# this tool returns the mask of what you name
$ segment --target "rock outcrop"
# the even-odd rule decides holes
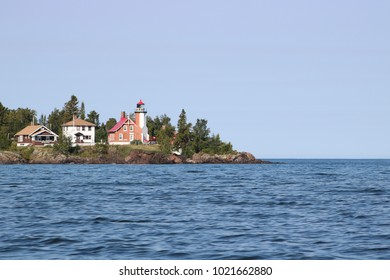
[[[183,161],[182,159],[175,155],[166,155],[162,153],[151,152],[136,150],[134,150],[130,152],[130,153],[125,159],[125,163],[132,164],[167,164],[182,163]]]
[[[52,149],[42,148],[36,148],[29,154],[25,155],[14,152],[4,151],[0,153],[0,164],[18,164],[22,163],[39,164],[64,164],[68,163],[83,164],[161,164],[261,164],[272,163],[256,159],[252,154],[245,152],[241,152],[223,155],[213,155],[202,153],[195,154],[190,158],[185,158],[174,154],[166,155],[160,152],[139,150],[132,150],[125,156],[113,151],[106,154],[92,154],[87,156],[73,155],[66,156],[66,155],[55,153]]]
[[[65,155],[61,154],[57,154],[53,153],[51,149],[47,149],[43,148],[44,149],[34,149],[34,150],[30,157],[29,163],[36,164],[60,164],[67,163],[67,158]]]
[[[0,164],[17,164],[26,163],[26,160],[19,154],[14,152],[6,151],[1,151],[0,154]]]
[[[270,163],[270,162],[259,160],[254,157],[251,153],[245,152],[240,152],[236,153],[223,155],[213,155],[202,153],[194,154],[191,159],[187,160],[188,163],[203,164],[263,164]]]

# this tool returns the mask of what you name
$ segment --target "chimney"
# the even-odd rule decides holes
[[[123,118],[126,118],[126,114],[123,110],[121,113],[121,117],[120,115],[121,119]]]

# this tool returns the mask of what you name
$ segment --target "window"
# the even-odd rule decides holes
[[[133,125],[130,126],[130,131],[133,131],[134,129]]]
[[[134,133],[130,133],[130,141],[133,141],[134,139]]]
[[[126,124],[123,128],[124,131],[127,131],[127,126]]]
[[[22,135],[18,137],[18,142],[23,142],[23,136]]]
[[[82,131],[85,131],[85,126],[82,126]]]
[[[76,129],[78,131],[80,131],[80,126],[77,126]]]
[[[91,140],[91,136],[89,135],[85,135],[84,138],[86,140]]]
[[[91,125],[90,127],[89,125],[88,130],[91,131],[92,129]]]
[[[121,132],[119,135],[119,140],[123,140],[123,134]]]

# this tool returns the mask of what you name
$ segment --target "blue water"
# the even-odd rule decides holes
[[[287,164],[273,165],[0,165],[0,259],[390,259],[390,160],[285,160]]]

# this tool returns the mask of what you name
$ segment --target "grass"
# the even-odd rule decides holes
[[[131,151],[136,150],[148,152],[160,152],[160,146],[158,145],[113,145],[108,148],[109,154],[112,153],[118,154],[122,156],[127,156]]]

